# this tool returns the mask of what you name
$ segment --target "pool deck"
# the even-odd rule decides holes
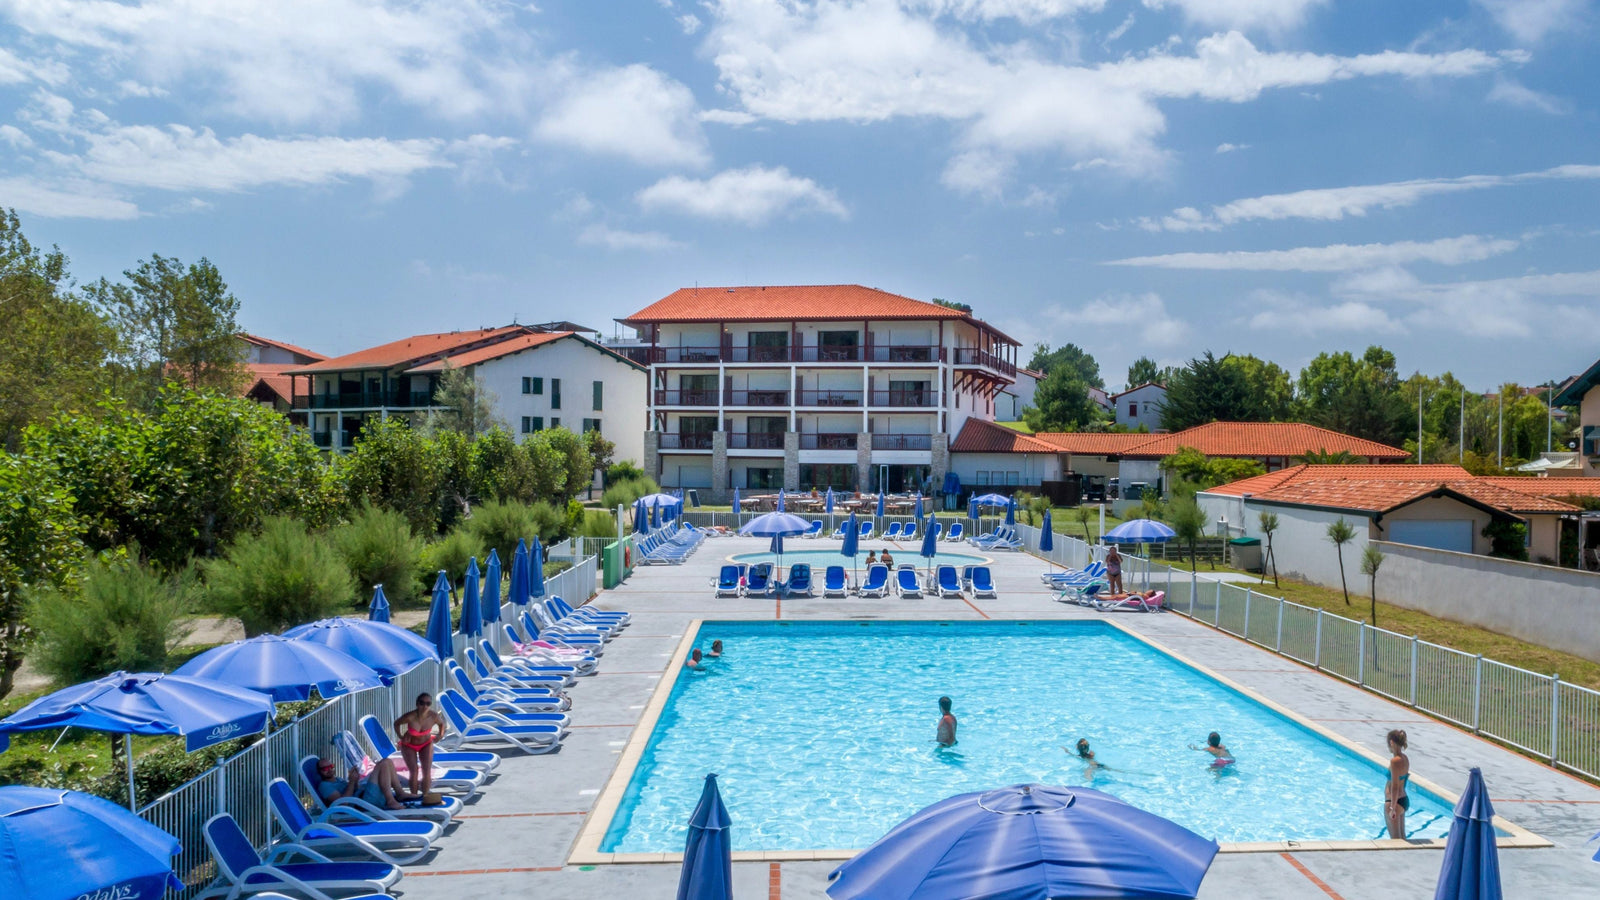
[[[559,752],[538,757],[508,756],[495,777],[424,863],[411,866],[395,891],[410,900],[459,900],[463,897],[535,896],[548,898],[649,900],[674,897],[680,868],[674,863],[583,866],[568,864],[577,840],[693,619],[1021,619],[1114,617],[1115,622],[1375,753],[1382,753],[1385,732],[1404,727],[1410,738],[1413,773],[1450,792],[1462,790],[1469,766],[1482,767],[1497,813],[1555,846],[1499,850],[1506,897],[1600,898],[1600,863],[1590,861],[1596,846],[1583,844],[1600,828],[1600,789],[1410,709],[1176,615],[1104,614],[1054,602],[1037,577],[1046,564],[1026,554],[992,553],[999,600],[713,599],[709,584],[725,556],[766,549],[763,539],[709,539],[685,565],[640,568],[626,583],[596,599],[599,607],[631,610],[634,623],[608,645],[599,672],[573,686],[573,731]],[[1431,897],[1443,854],[1437,849],[1329,851],[1307,846],[1297,851],[1219,854],[1198,897],[1306,900]],[[734,863],[735,897],[773,900],[824,897],[831,863],[801,853],[771,853],[766,860]],[[835,541],[803,542],[807,549],[837,546]]]

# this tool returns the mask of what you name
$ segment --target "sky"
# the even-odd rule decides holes
[[[1404,371],[1451,372],[1481,390],[1508,380],[1531,384],[1583,371],[1600,353],[1600,4],[1586,0],[541,0],[0,0],[0,205],[16,208],[35,243],[61,245],[79,281],[115,276],[153,253],[215,262],[241,302],[244,328],[334,355],[419,332],[565,319],[599,329],[684,285],[858,283],[917,298],[959,300],[1025,344],[1074,342],[1094,353],[1112,387],[1139,355],[1176,365],[1205,351],[1258,354],[1295,372],[1319,352],[1385,345]]]

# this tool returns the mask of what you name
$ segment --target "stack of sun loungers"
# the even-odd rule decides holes
[[[981,549],[990,550],[1022,550],[1022,543],[1014,526],[1001,525],[989,534],[978,536],[968,539],[969,543]]]
[[[692,526],[676,522],[647,535],[637,542],[636,565],[682,564],[705,539],[705,532]]]
[[[356,795],[325,804],[317,789],[321,779],[315,754],[301,758],[298,770],[299,790],[282,778],[274,778],[263,790],[272,821],[268,847],[260,852],[232,815],[221,813],[203,825],[203,838],[216,864],[216,878],[196,898],[284,898],[285,893],[314,900],[386,900],[408,866],[433,856],[443,831],[459,823],[464,806],[482,791],[502,760],[501,751],[541,755],[558,749],[568,732],[570,702],[562,690],[576,678],[594,673],[602,644],[630,622],[630,614],[572,606],[554,597],[530,604],[522,613],[522,631],[510,619],[503,625],[518,654],[502,658],[487,639],[466,650],[467,667],[446,662],[450,687],[437,695],[438,707],[452,726],[433,754],[432,789],[440,796],[438,804],[409,803],[397,811],[378,807]],[[332,744],[348,766],[375,767],[378,761],[392,759],[404,778],[404,762],[385,723],[368,714],[356,730],[337,733]]]

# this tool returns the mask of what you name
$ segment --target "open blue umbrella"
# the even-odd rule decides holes
[[[849,557],[852,561],[852,572],[855,572],[855,560],[859,551],[859,531],[856,511],[851,511],[848,523],[840,552],[842,556]]]
[[[425,637],[434,646],[437,657],[441,660],[447,660],[453,658],[453,645],[451,619],[450,585],[447,573],[441,569],[436,578]]]
[[[480,586],[481,575],[475,557],[470,557],[466,572],[458,632],[469,637],[481,637],[483,630],[483,623],[480,602],[481,593]]]
[[[782,536],[793,536],[805,533],[809,528],[809,523],[800,517],[782,512],[773,512],[754,517],[739,530],[741,535],[761,537]]]
[[[1013,496],[1007,503],[1004,524],[1008,526],[1015,526],[1016,501]]]
[[[375,586],[373,597],[369,605],[369,620],[386,623],[390,621],[390,607],[383,590],[383,586],[379,584]]]
[[[1038,541],[1038,549],[1041,554],[1045,554],[1048,561],[1048,555],[1053,549],[1054,544],[1053,535],[1052,510],[1046,509],[1043,514],[1041,531]]]
[[[936,520],[931,522],[924,530],[919,555],[928,560],[929,573],[932,573],[933,560],[938,551],[937,545],[938,533]]]
[[[691,816],[676,900],[731,900],[731,838],[729,832],[731,821],[719,793],[715,774],[707,774],[700,801]]]
[[[482,604],[482,618],[485,623],[495,623],[501,621],[500,593],[502,576],[502,567],[496,549],[491,548],[486,563]]]
[[[0,788],[0,896],[30,900],[136,900],[160,898],[168,888],[180,892],[184,887],[173,871],[172,858],[182,850],[178,840],[165,831],[106,800],[79,792],[14,785]]]
[[[530,575],[529,556],[525,540],[519,539],[514,555],[507,598],[509,602],[520,606],[529,603],[529,579]]]
[[[1079,897],[1114,898],[1194,898],[1219,846],[1172,822],[1122,802],[1111,795],[1089,789],[1020,784],[996,790],[958,795],[927,807],[901,823],[867,849],[833,871],[828,894],[836,900],[963,900],[974,898],[1033,900]]]
[[[662,507],[675,505],[679,502],[679,498],[672,494],[658,492],[641,497],[639,502],[648,508]]]
[[[537,535],[532,538],[528,558],[528,592],[530,598],[543,598],[546,592],[544,570],[545,559],[542,544]]]
[[[283,635],[294,640],[321,644],[361,661],[387,679],[392,679],[435,657],[435,648],[430,643],[409,630],[390,624],[344,617],[321,620],[295,627]]]
[[[324,699],[379,687],[383,684],[382,675],[350,655],[322,644],[291,639],[280,635],[266,634],[222,645],[201,653],[177,669],[174,674],[194,678],[205,678],[266,693],[276,702],[305,701],[314,687]]]
[[[1503,896],[1498,862],[1493,808],[1479,768],[1470,769],[1468,783],[1456,805],[1434,898],[1438,900],[1498,900]]]
[[[123,742],[128,756],[129,809],[136,809],[131,735],[184,735],[186,749],[191,752],[228,740],[264,731],[274,709],[272,698],[255,690],[210,680],[173,674],[116,672],[96,680],[68,687],[37,699],[0,722],[0,753],[8,747],[10,733],[76,728],[131,736]]]
[[[996,493],[989,493],[972,497],[969,502],[978,506],[996,508],[1005,507],[1010,504],[1011,498],[1005,495],[1000,495]]]
[[[1104,542],[1121,543],[1164,543],[1177,537],[1175,531],[1163,523],[1148,519],[1135,519],[1126,522],[1106,532],[1102,538]]]

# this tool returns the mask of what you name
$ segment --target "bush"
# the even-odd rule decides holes
[[[487,545],[472,531],[469,523],[458,527],[440,539],[427,545],[422,552],[419,577],[426,590],[430,592],[438,571],[444,570],[452,584],[461,585],[469,559],[475,557],[479,559],[481,567],[487,554]],[[509,570],[511,559],[503,555],[502,563]]]
[[[196,589],[191,575],[162,576],[133,560],[122,559],[90,561],[78,589],[44,589],[33,599],[29,622],[38,639],[34,660],[39,669],[63,684],[84,682],[118,670],[138,672],[163,669],[169,652],[190,630],[180,624],[192,609]]]
[[[660,488],[652,478],[642,477],[618,482],[610,487],[603,493],[601,505],[608,510],[615,510],[617,506],[630,506],[641,497],[659,492]]]
[[[342,559],[353,580],[356,606],[363,605],[375,585],[384,585],[386,597],[393,603],[404,603],[414,600],[420,592],[415,569],[424,543],[415,536],[405,515],[365,504],[348,523],[333,530],[329,535],[330,541]]]
[[[503,565],[509,570],[518,539],[527,539],[541,532],[543,524],[538,506],[544,506],[548,511],[548,504],[528,504],[513,502],[491,502],[477,505],[465,527],[472,534],[485,559],[490,548],[496,550]],[[465,559],[461,559],[462,570],[445,567],[454,577],[458,571],[464,571]]]
[[[209,607],[220,613],[240,618],[247,634],[252,636],[280,630],[331,615],[357,595],[355,585],[343,560],[330,542],[311,535],[302,522],[285,517],[267,518],[260,533],[236,540],[223,558],[202,563],[208,587]]]
[[[610,511],[591,509],[585,511],[584,519],[582,525],[576,532],[576,536],[585,537],[597,537],[614,538],[618,532],[615,517]]]
[[[603,478],[604,487],[608,488],[625,481],[646,479],[646,475],[642,468],[630,461],[626,460],[616,463],[606,468]]]

